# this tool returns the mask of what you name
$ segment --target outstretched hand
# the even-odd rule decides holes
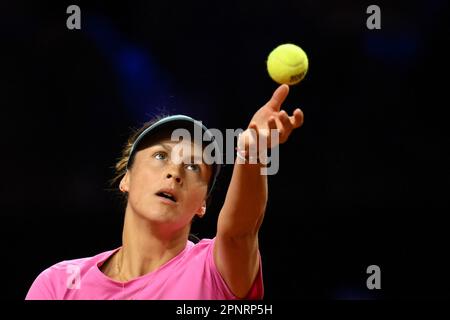
[[[248,129],[254,129],[259,139],[266,139],[268,148],[272,148],[277,145],[277,141],[271,141],[271,137],[270,130],[273,129],[278,131],[279,136],[278,143],[281,144],[287,141],[293,130],[301,126],[303,123],[304,116],[302,111],[298,108],[294,110],[292,116],[289,116],[287,112],[281,109],[282,104],[286,98],[289,92],[289,85],[283,84],[276,89],[270,100],[255,113],[252,118],[248,127]],[[246,145],[251,144],[255,141],[255,136],[251,134],[251,131],[247,130],[241,136],[244,140]]]

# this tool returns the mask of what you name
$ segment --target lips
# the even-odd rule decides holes
[[[176,199],[175,193],[173,190],[169,189],[162,189],[155,194],[158,196],[167,199],[175,203],[177,202],[177,197]]]

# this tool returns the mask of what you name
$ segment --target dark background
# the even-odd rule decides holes
[[[447,219],[450,189],[448,103],[448,36],[447,4],[444,0],[379,2],[349,1],[268,1],[179,1],[62,2],[58,3],[11,1],[0,5],[2,46],[1,63],[2,164],[1,253],[2,298],[22,300],[35,277],[44,269],[63,260],[90,256],[120,246],[123,211],[121,202],[107,184],[113,173],[112,168],[131,127],[137,127],[157,113],[183,113],[202,120],[209,128],[244,128],[255,111],[269,99],[276,85],[267,74],[265,62],[269,52],[279,44],[289,42],[299,44],[309,55],[310,68],[304,82],[292,88],[284,108],[290,113],[298,106],[305,112],[305,123],[281,149],[279,174],[270,177],[270,200],[260,235],[266,299],[372,299],[449,298]],[[195,224],[192,231],[201,237],[214,237],[217,214],[223,202],[232,167],[228,165],[224,170],[207,216]],[[381,267],[381,290],[370,291],[366,287],[366,268],[373,263]],[[368,30],[366,9],[372,3],[381,7],[382,30]],[[81,30],[68,30],[66,9],[72,3],[81,7]]]

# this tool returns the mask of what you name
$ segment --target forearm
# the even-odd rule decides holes
[[[261,164],[248,164],[235,163],[231,180],[225,200],[224,204],[220,213],[218,223],[218,233],[229,237],[236,238],[249,235],[256,235],[262,222],[266,206],[268,195],[267,175],[261,174]]]
[[[260,267],[258,255],[258,231],[263,219],[268,197],[268,190],[267,175],[261,173],[262,165],[258,164],[243,164],[237,161],[234,166],[233,173],[224,204],[220,213],[218,221],[217,236],[214,248],[214,259],[220,273],[236,296],[243,297],[247,295],[250,288]],[[296,109],[291,117],[284,111],[279,110],[289,91],[289,86],[281,85],[274,93],[271,99],[252,116],[248,129],[256,131],[257,135],[253,135],[251,131],[244,131],[238,140],[238,158],[251,158],[252,154],[246,152],[256,145],[260,148],[273,148],[286,141],[293,129],[299,127],[303,121],[303,114],[300,109]],[[276,138],[272,138],[272,130],[276,130]],[[243,146],[239,146],[239,142],[244,142]],[[267,142],[266,146],[263,144],[259,142]],[[243,136],[245,140],[240,140]]]

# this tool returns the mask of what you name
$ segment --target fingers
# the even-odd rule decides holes
[[[282,110],[279,114],[279,118],[281,125],[282,125],[280,134],[282,135],[286,133],[290,134],[289,133],[293,130],[293,124],[292,124],[286,111]]]
[[[252,145],[256,143],[257,143],[259,135],[259,130],[255,122],[251,122],[249,126],[249,129],[253,129],[249,131],[248,141],[245,141],[249,144],[247,145]]]
[[[251,129],[253,129],[257,131],[258,130],[257,126],[255,122],[251,122],[248,127]]]
[[[269,130],[273,129],[277,129],[277,124],[275,118],[272,116],[271,116],[268,121],[268,126]]]
[[[250,138],[248,146],[254,145],[255,141],[259,145],[262,138],[266,146],[271,146],[271,130],[277,130],[279,133],[281,127],[279,123],[278,117],[270,116],[266,124],[261,128],[254,122],[250,123],[248,128],[254,130],[250,130]]]
[[[289,86],[285,84],[283,84],[278,87],[267,104],[273,111],[279,111],[281,107],[282,102],[283,103],[287,96],[289,92]]]
[[[293,130],[301,126],[303,122],[303,112],[298,108],[294,111],[293,116],[289,117],[286,111],[283,110],[279,112],[276,118],[276,122],[279,135],[279,139],[280,143],[284,143],[288,138]]]
[[[293,116],[290,116],[289,119],[293,127],[293,128],[297,128],[301,126],[303,123],[304,119],[304,115],[300,108],[296,108],[298,109],[294,110]]]

